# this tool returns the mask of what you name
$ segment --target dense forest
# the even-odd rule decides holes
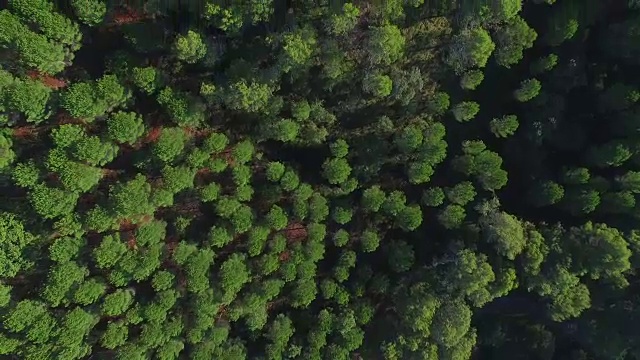
[[[218,0],[0,0],[0,358],[34,360],[114,359],[277,360],[437,360],[497,359],[640,360],[640,236],[640,0]]]

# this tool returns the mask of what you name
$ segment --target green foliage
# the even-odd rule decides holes
[[[357,23],[358,18],[360,15],[360,11],[354,4],[350,3],[345,3],[342,8],[340,13],[332,14],[326,23],[326,27],[329,32],[335,35],[344,35],[353,30]]]
[[[513,17],[506,25],[499,27],[495,36],[496,42],[495,59],[498,64],[508,68],[520,62],[523,57],[523,51],[532,47],[537,37],[537,33],[520,17]]]
[[[448,94],[443,92],[438,92],[433,95],[429,100],[428,98],[427,106],[430,111],[435,114],[438,115],[444,114],[449,108],[450,104],[450,98]]]
[[[155,92],[159,85],[159,74],[156,68],[149,66],[147,67],[136,67],[132,69],[131,74],[131,80],[139,89],[148,94]]]
[[[464,206],[475,198],[476,194],[475,188],[471,182],[466,181],[458,184],[451,188],[444,189],[444,193],[449,201],[454,204]]]
[[[309,62],[315,50],[316,38],[315,33],[311,27],[304,27],[283,35],[283,69],[286,73],[292,68],[305,65]]]
[[[241,290],[245,283],[249,281],[249,273],[243,256],[236,254],[234,254],[221,265],[219,275],[220,285],[224,293],[223,298],[226,303],[230,302],[238,293]]]
[[[22,23],[20,19],[5,8],[5,10],[0,11],[0,27],[6,31],[0,37],[0,42],[6,47],[10,47],[19,54],[19,62],[23,65],[29,68],[34,68],[46,74],[55,74],[61,72],[65,66],[65,51],[62,45],[49,40],[43,35],[30,31],[27,25]]]
[[[558,62],[558,56],[555,54],[550,54],[540,58],[532,62],[530,66],[531,74],[536,75],[552,70],[557,64]]]
[[[111,140],[120,143],[126,143],[130,145],[134,144],[143,134],[145,129],[142,119],[138,114],[131,112],[124,112],[120,111],[111,115],[107,121],[108,133]]]
[[[332,158],[325,161],[322,166],[323,172],[323,176],[327,179],[330,184],[340,184],[345,182],[349,176],[351,172],[351,167],[346,159],[342,158]]]
[[[480,109],[480,107],[478,103],[470,101],[466,101],[456,104],[451,110],[456,121],[461,122],[466,122],[472,120],[476,116]]]
[[[204,109],[202,104],[195,97],[183,92],[174,90],[167,86],[166,88],[162,89],[157,96],[158,103],[163,106],[177,125],[182,126],[197,126],[204,120]]]
[[[194,63],[202,59],[205,55],[207,50],[205,44],[202,39],[201,35],[197,32],[190,30],[185,34],[179,34],[176,38],[174,44],[174,49],[175,55],[178,59],[187,63]]]
[[[469,70],[463,74],[460,80],[460,85],[462,89],[469,90],[474,90],[481,84],[484,79],[484,73],[479,70]]]
[[[95,136],[88,136],[80,139],[73,145],[72,153],[78,160],[83,161],[91,165],[97,165],[102,166],[112,161],[115,157],[118,151],[118,147],[108,142],[104,142]]]
[[[12,143],[10,138],[5,136],[0,135],[0,169],[6,167],[15,160],[15,152],[11,149]],[[19,169],[17,174],[13,173],[13,180],[20,183],[29,185],[33,185],[34,182],[37,181],[37,173],[35,173],[33,167],[27,167],[18,165]]]
[[[438,221],[447,229],[451,229],[456,228],[460,226],[464,220],[466,215],[464,208],[458,205],[451,204],[447,206],[440,211],[438,215]]]
[[[117,216],[123,218],[129,218],[135,215],[153,213],[154,208],[150,203],[151,186],[147,183],[146,178],[139,173],[135,178],[125,183],[120,183],[111,187],[109,193],[109,197],[110,207]]]
[[[564,189],[561,185],[556,183],[552,181],[540,181],[531,189],[529,198],[534,205],[539,207],[543,206],[552,205],[559,202],[563,198],[564,194]]]
[[[453,68],[456,73],[461,73],[468,69],[476,67],[481,68],[485,66],[490,56],[496,47],[488,32],[481,28],[474,28],[472,29],[465,29],[455,36],[449,48],[446,59],[446,63]]]
[[[47,106],[51,93],[50,89],[46,87],[39,81],[29,79],[25,80],[20,80],[16,79],[8,90],[8,94],[6,102],[6,106],[10,109],[23,114],[28,122],[40,123],[48,117]]]
[[[164,128],[161,133],[156,143],[154,143],[152,150],[153,154],[161,160],[165,162],[170,162],[183,152],[186,140],[184,132],[179,128]]]
[[[132,304],[134,300],[134,292],[131,290],[127,290],[119,289],[105,297],[101,305],[101,309],[104,314],[108,316],[115,316],[123,314]]]
[[[106,5],[104,2],[97,0],[71,0],[71,5],[73,8],[74,12],[80,21],[90,26],[94,26],[100,24],[103,20],[106,13]]]
[[[367,74],[363,80],[363,91],[376,97],[385,97],[390,95],[392,91],[393,83],[390,77],[386,75],[378,74]]]
[[[502,212],[494,212],[483,216],[480,220],[480,223],[485,239],[496,247],[497,252],[511,260],[515,259],[516,255],[522,252],[525,246],[526,239],[523,227],[521,221],[512,215]]]
[[[10,278],[14,277],[19,273],[21,269],[26,269],[32,264],[26,257],[25,252],[27,248],[36,238],[30,233],[25,230],[23,224],[15,215],[8,213],[2,213],[0,216],[0,237],[3,241],[0,241],[0,277],[5,278]]]
[[[493,134],[497,137],[501,138],[505,138],[513,135],[518,128],[519,124],[517,117],[514,115],[506,115],[501,118],[496,118],[490,121],[490,129]]]
[[[232,84],[225,91],[222,97],[223,102],[229,109],[254,113],[263,111],[268,105],[273,95],[273,89],[266,84],[262,84],[254,82],[248,84],[244,81],[240,81]]]
[[[34,210],[41,216],[46,219],[51,219],[63,216],[71,213],[75,207],[78,199],[78,195],[74,193],[69,193],[56,188],[49,187],[43,184],[37,184],[29,194],[29,200]]]
[[[415,256],[414,251],[412,246],[404,241],[400,240],[391,242],[387,249],[388,251],[388,256],[387,260],[390,267],[394,272],[401,273],[410,270],[413,265],[415,260]]]
[[[129,92],[123,87],[116,75],[105,75],[98,80],[89,82],[80,82],[72,84],[62,95],[61,102],[62,107],[69,112],[72,117],[90,120],[103,115],[107,112],[127,101],[130,96]]]
[[[525,102],[529,101],[534,98],[539,94],[542,87],[540,81],[534,78],[535,79],[529,79],[525,80],[520,83],[520,87],[514,91],[513,95],[516,100],[520,102]]]
[[[445,197],[445,193],[442,188],[438,187],[433,188],[429,188],[423,192],[421,200],[424,205],[431,207],[436,207],[443,204]]]
[[[370,61],[374,64],[389,65],[397,61],[402,57],[406,41],[401,32],[396,26],[389,24],[378,27],[374,27],[370,29],[368,38],[367,49]]]

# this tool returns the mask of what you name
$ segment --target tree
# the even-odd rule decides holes
[[[276,205],[273,205],[269,212],[266,216],[266,220],[270,227],[275,230],[278,231],[282,230],[286,227],[288,222],[288,218],[286,212],[280,207]]]
[[[394,272],[401,273],[410,270],[414,263],[415,259],[414,251],[411,245],[402,240],[395,240],[390,243],[386,250],[388,254],[387,260],[390,267]]]
[[[346,159],[342,158],[332,158],[325,161],[322,166],[323,176],[327,179],[329,183],[334,185],[339,184],[345,182],[351,173],[351,167]]]
[[[160,85],[160,80],[158,72],[155,67],[150,66],[146,67],[136,67],[132,69],[131,74],[131,80],[137,88],[150,95],[155,92]]]
[[[573,214],[577,215],[584,214],[588,214],[596,210],[601,200],[600,194],[597,191],[578,187],[572,188],[574,187],[565,189],[565,195],[562,202],[563,207]]]
[[[522,102],[526,102],[534,98],[539,94],[542,87],[540,81],[534,78],[532,79],[523,80],[520,84],[520,87],[514,91],[513,95],[516,100]]]
[[[102,177],[102,169],[79,163],[68,161],[59,171],[60,180],[66,189],[70,191],[83,193],[88,191],[96,185],[97,185]]]
[[[33,161],[31,161],[24,163],[19,163],[14,167],[12,175],[12,179],[16,185],[27,188],[31,188],[37,185],[39,180],[40,175],[40,171],[36,165]]]
[[[462,31],[454,37],[445,60],[448,65],[451,66],[456,73],[461,73],[468,69],[476,67],[481,68],[485,66],[490,56],[496,47],[487,31],[481,28],[474,28],[472,29],[466,29]]]
[[[435,170],[433,168],[429,163],[423,162],[411,162],[407,170],[407,175],[411,184],[420,184],[429,182],[429,181]]]
[[[418,67],[413,67],[407,71],[406,70],[392,71],[391,76],[393,83],[393,87],[391,95],[392,99],[399,102],[403,106],[409,105],[423,89],[425,85],[421,71]]]
[[[601,168],[611,167],[609,166],[617,167],[622,165],[626,161],[630,159],[633,154],[633,152],[628,145],[621,141],[617,140],[613,140],[601,145],[592,146],[589,150],[586,158],[594,165]]]
[[[233,254],[221,265],[219,273],[220,285],[224,293],[223,298],[225,303],[230,303],[242,288],[249,280],[249,272],[246,265],[244,256],[239,254]]]
[[[637,193],[640,192],[640,172],[633,171],[629,171],[624,174],[616,178],[616,181],[620,186],[623,190],[629,191],[633,193]]]
[[[487,150],[485,150],[476,155],[473,162],[474,171],[478,180],[484,189],[489,190],[496,190],[505,186],[507,182],[507,172],[501,169],[502,163],[502,158],[497,153]]]
[[[165,109],[175,123],[180,126],[191,126],[195,127],[200,125],[204,119],[204,114],[205,106],[198,98],[182,91],[176,90],[170,87],[166,87],[158,93],[157,98],[158,103]]]
[[[457,252],[455,256],[455,261],[447,263],[447,266],[442,268],[441,277],[441,285],[445,287],[446,291],[453,294],[453,296],[465,296],[475,307],[481,307],[494,298],[494,294],[489,291],[492,284],[496,279],[495,275],[486,255],[480,253],[476,253],[468,248]]]
[[[463,206],[465,205],[474,199],[476,195],[475,189],[472,183],[467,181],[465,181],[453,186],[455,187],[445,189],[444,193],[446,194],[448,200],[455,204]]]
[[[187,63],[195,63],[202,59],[205,55],[207,50],[206,46],[199,33],[191,30],[190,30],[185,34],[179,34],[176,38],[174,44],[174,50],[175,54],[178,59]]]
[[[562,199],[564,195],[564,188],[560,185],[552,181],[548,180],[538,182],[533,186],[529,193],[529,198],[532,203],[535,206],[539,207],[551,205],[558,203]]]
[[[71,5],[74,12],[80,21],[90,26],[94,26],[100,24],[103,20],[106,13],[106,5],[104,2],[97,0],[71,0]]]
[[[11,333],[24,333],[24,336],[29,340],[36,343],[42,343],[46,341],[55,334],[54,329],[58,323],[48,312],[45,304],[39,301],[26,299],[19,302],[4,316],[3,323],[3,327]]]
[[[353,211],[349,208],[343,207],[336,207],[333,211],[332,216],[333,220],[337,223],[343,225],[348,224],[351,220],[353,215]]]
[[[512,215],[502,212],[493,212],[481,217],[480,222],[485,239],[496,247],[497,252],[511,260],[514,260],[516,256],[524,250],[526,241],[524,230],[521,221]]]
[[[430,111],[436,115],[441,115],[445,113],[449,109],[450,103],[450,97],[447,93],[441,92],[437,92],[429,99],[427,103],[427,107]]]
[[[184,149],[186,139],[183,131],[179,128],[163,128],[157,142],[153,144],[152,150],[153,154],[161,160],[165,162],[170,162],[178,156]]]
[[[143,122],[140,116],[133,112],[124,112],[120,111],[111,115],[107,122],[109,138],[112,140],[119,143],[126,143],[131,145],[137,141],[142,135],[145,129]]]
[[[498,27],[495,37],[496,41],[496,49],[495,54],[496,62],[500,65],[508,68],[516,64],[522,59],[524,50],[532,47],[537,37],[537,33],[521,17],[517,16],[510,19],[505,25]]]
[[[21,0],[16,0],[11,2],[9,6],[13,13],[19,16],[24,22],[31,23],[38,26],[38,30],[44,34],[48,39],[65,45],[75,50],[78,48],[77,43],[82,39],[77,24],[73,23],[70,19],[55,11],[51,4],[45,1],[38,1],[28,2]]]
[[[13,173],[12,175],[14,182],[20,186],[33,186],[37,183],[39,174],[37,168],[28,166],[27,167],[19,166],[18,171]],[[0,169],[6,167],[15,160],[15,154],[11,148],[12,142],[8,137],[0,135]]]
[[[558,62],[558,56],[555,54],[550,54],[536,60],[531,63],[530,68],[532,75],[538,75],[545,72],[552,70],[556,66]]]
[[[283,69],[286,73],[292,68],[303,66],[309,62],[314,52],[316,41],[315,31],[310,27],[304,27],[284,34],[283,38],[283,49],[284,51],[282,60],[283,64]]]
[[[433,321],[431,331],[431,336],[438,344],[449,348],[457,344],[464,335],[470,330],[472,313],[468,306],[463,302],[459,300],[457,301],[444,302],[438,309],[433,317]]]
[[[501,118],[494,118],[490,123],[490,129],[493,134],[497,137],[501,138],[505,138],[513,135],[518,128],[519,127],[519,123],[516,115],[506,115]]]
[[[561,182],[567,185],[577,185],[586,184],[590,179],[590,174],[588,168],[564,168],[561,177]]]
[[[548,306],[551,317],[554,321],[562,321],[571,318],[576,317],[591,305],[590,293],[588,289],[584,284],[580,283],[579,278],[564,268],[558,267],[554,272],[551,278],[546,281],[538,290],[538,294],[551,298],[551,304]]]
[[[26,25],[22,23],[18,17],[5,9],[0,12],[0,27],[7,30],[0,38],[0,43],[9,46],[19,54],[19,59],[22,64],[29,68],[34,68],[46,74],[55,74],[62,71],[65,66],[65,52],[62,45],[49,40],[43,35],[32,32]]]
[[[118,147],[111,143],[102,141],[96,136],[87,136],[81,138],[73,145],[72,152],[75,158],[94,166],[102,166],[108,163],[114,159],[118,151]]]
[[[431,207],[436,207],[443,204],[445,197],[445,193],[442,188],[438,187],[428,188],[423,192],[421,200],[424,205]]]
[[[567,235],[567,239],[569,247],[574,255],[572,259],[576,262],[574,266],[579,272],[585,272],[592,279],[606,279],[615,285],[619,285],[626,286],[628,283],[624,275],[631,267],[630,260],[632,253],[626,240],[621,232],[604,224],[595,224],[588,222],[580,227],[572,227]]]
[[[339,139],[329,145],[332,156],[339,158],[345,157],[348,155],[349,151],[349,146],[347,142],[343,139]]]
[[[370,61],[374,64],[389,65],[395,62],[401,58],[403,54],[405,44],[405,40],[400,30],[394,25],[390,24],[371,28],[367,45],[367,49]]]
[[[475,102],[470,101],[467,101],[456,104],[451,110],[456,121],[461,122],[466,122],[472,120],[476,116],[480,109],[479,104]]]
[[[463,74],[460,80],[460,85],[462,89],[469,90],[474,90],[481,84],[484,79],[484,73],[480,70],[469,70]]]
[[[373,229],[368,229],[362,232],[360,237],[360,241],[362,248],[363,252],[372,252],[376,250],[379,246],[380,242],[380,237],[378,233]]]
[[[438,221],[447,229],[451,229],[456,228],[460,226],[464,220],[466,215],[465,213],[465,209],[458,205],[452,204],[447,206],[439,212],[438,217]]]
[[[564,4],[560,3],[549,16],[547,20],[547,29],[544,41],[551,46],[558,46],[566,40],[573,38],[579,27],[578,15],[579,8],[569,4]]]
[[[268,86],[270,85],[253,82],[247,84],[247,82],[243,80],[232,84],[228,88],[223,91],[222,100],[227,107],[233,110],[239,110],[251,113],[256,113],[262,111],[267,107],[273,95],[273,89]]]
[[[360,202],[365,211],[372,212],[378,212],[385,200],[386,194],[379,186],[375,185],[367,189],[362,192],[362,197],[360,200]]]
[[[266,336],[270,343],[266,348],[269,359],[278,359],[282,357],[282,352],[284,351],[287,344],[294,333],[294,329],[293,322],[286,316],[280,313],[271,324],[267,333]]]
[[[242,164],[246,163],[250,161],[254,155],[255,149],[253,143],[249,140],[244,140],[237,143],[232,150],[232,154],[236,162]]]
[[[364,78],[362,87],[364,92],[380,98],[388,96],[392,93],[393,83],[389,76],[380,74],[367,74]]]
[[[129,92],[123,87],[116,75],[105,75],[98,80],[89,82],[77,82],[68,87],[61,97],[61,105],[72,117],[91,120],[124,103],[130,96]]]
[[[401,190],[395,190],[388,194],[388,196],[384,200],[382,204],[382,211],[390,215],[396,216],[405,208],[407,199],[406,200],[406,195]]]
[[[407,206],[399,212],[394,223],[404,231],[412,231],[418,228],[422,224],[423,216],[422,211],[419,205],[413,205]]]
[[[68,301],[71,296],[70,290],[76,286],[82,283],[84,279],[89,273],[88,269],[79,265],[73,261],[66,261],[68,262],[59,263],[50,268],[48,274],[45,284],[40,294],[42,298],[48,302],[51,306],[56,307],[62,304],[68,304]]]
[[[133,304],[134,300],[134,291],[127,289],[119,289],[105,297],[103,302],[101,305],[101,309],[105,315],[110,316],[116,316],[122,314]]]
[[[336,14],[332,14],[328,20],[326,26],[327,30],[334,35],[340,36],[344,35],[353,30],[357,23],[358,19],[360,15],[360,10],[356,6],[351,3],[345,3],[342,7],[341,12]]]
[[[23,223],[14,215],[10,213],[1,213],[0,218],[0,277],[5,278],[13,278],[22,270],[26,270],[32,263],[27,257],[25,252],[28,246],[37,238],[25,229]]]
[[[51,93],[51,89],[47,87],[39,81],[30,79],[25,80],[15,79],[8,91],[6,102],[8,108],[23,114],[28,122],[39,123],[48,118],[47,107]]]
[[[402,131],[396,133],[394,137],[394,144],[401,152],[406,153],[410,153],[416,150],[423,142],[424,137],[423,132],[419,128],[415,126],[410,125],[400,130]]]
[[[46,219],[51,219],[63,216],[71,213],[75,207],[78,199],[77,193],[69,193],[59,189],[49,187],[43,184],[37,184],[29,194],[29,200],[35,211],[41,216]]]

